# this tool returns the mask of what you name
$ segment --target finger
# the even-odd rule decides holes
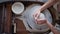
[[[37,12],[33,14],[35,15],[34,16],[36,17],[37,16]]]
[[[37,19],[34,14],[33,17],[35,21],[33,21],[37,24],[36,18]]]
[[[36,13],[36,17],[39,18],[40,14],[39,12],[37,15]]]
[[[34,15],[33,16],[33,17],[36,21],[37,17]]]
[[[41,19],[36,19],[38,22],[43,20]]]
[[[36,23],[38,24],[44,24],[44,22],[43,21],[39,21],[39,22]]]
[[[44,20],[42,19],[41,19],[37,19],[37,22],[46,22],[45,18]]]
[[[45,21],[47,19],[36,19],[39,21]]]
[[[35,19],[35,23],[38,24],[36,20]]]

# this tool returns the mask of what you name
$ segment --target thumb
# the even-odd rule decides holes
[[[39,18],[40,13],[36,15],[36,18]]]

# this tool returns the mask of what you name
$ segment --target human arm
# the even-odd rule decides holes
[[[60,34],[60,32],[50,23],[48,23],[50,22],[45,19],[44,20],[40,19],[37,19],[37,24],[46,24],[51,30],[54,34]]]
[[[47,21],[46,23],[51,30],[54,34],[60,34],[60,33],[52,24]]]
[[[42,11],[53,5],[59,1],[60,0],[48,0],[47,2],[43,4],[40,8],[40,11]]]
[[[55,4],[58,0],[49,0],[41,6],[33,15],[38,18],[38,17],[42,11]]]

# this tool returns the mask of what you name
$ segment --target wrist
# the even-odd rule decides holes
[[[40,8],[40,11],[43,11],[44,10],[42,5]]]

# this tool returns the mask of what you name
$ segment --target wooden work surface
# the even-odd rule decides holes
[[[16,27],[16,34],[28,34],[28,32],[27,32],[22,20],[18,19],[15,19]]]

